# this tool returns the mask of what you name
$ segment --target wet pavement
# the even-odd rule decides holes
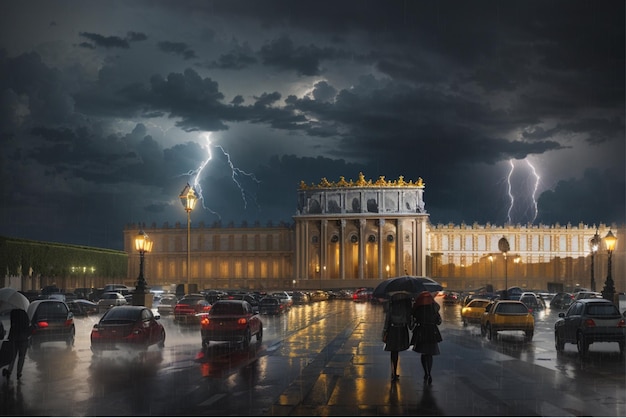
[[[304,371],[302,378],[294,381],[273,405],[266,415],[273,416],[560,416],[622,416],[626,413],[625,368],[623,359],[609,356],[618,368],[616,374],[606,377],[591,375],[587,378],[575,379],[564,377],[560,370],[553,370],[483,348],[484,339],[466,338],[466,333],[444,330],[444,341],[440,344],[441,355],[435,356],[432,387],[423,383],[423,374],[418,353],[409,350],[400,353],[398,382],[391,382],[389,353],[384,352],[380,340],[381,323],[364,321],[348,329]]]
[[[504,416],[626,416],[626,362],[612,345],[593,344],[588,360],[580,360],[574,345],[567,345],[564,353],[557,355],[554,347],[552,327],[557,311],[538,320],[533,341],[527,344],[521,335],[501,333],[494,342],[481,337],[477,327],[461,327],[458,306],[443,306],[441,355],[435,356],[432,387],[424,384],[419,354],[409,350],[400,353],[398,382],[391,382],[390,358],[380,341],[383,317],[382,307],[337,300],[333,303],[294,307],[287,316],[264,318],[265,340],[248,351],[212,347],[204,358],[198,357],[199,339],[197,329],[175,326],[168,318],[162,319],[169,333],[164,353],[154,352],[148,362],[151,368],[137,368],[132,364],[95,364],[89,353],[88,330],[95,319],[81,319],[80,337],[73,350],[53,345],[39,352],[29,352],[22,382],[1,382],[0,415],[91,416]]]

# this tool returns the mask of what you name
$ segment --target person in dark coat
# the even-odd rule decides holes
[[[415,352],[421,353],[421,362],[424,372],[424,383],[432,386],[432,377],[431,373],[433,364],[433,355],[440,355],[439,344],[442,339],[438,326],[441,324],[441,317],[439,313],[439,306],[434,300],[433,295],[426,291],[419,294],[413,305],[412,312],[414,325],[411,343]]]
[[[411,320],[411,300],[404,295],[396,295],[391,297],[388,303],[383,331],[383,342],[385,342],[384,350],[390,352],[392,372],[391,378],[394,382],[398,380],[399,376],[397,370],[399,355],[399,351],[404,351],[408,349],[410,345],[409,336],[409,324]]]
[[[22,309],[12,309],[10,315],[10,322],[11,324],[8,337],[8,341],[13,344],[13,357],[10,362],[8,369],[4,369],[2,373],[8,380],[12,373],[13,368],[15,364],[15,359],[19,356],[17,363],[17,379],[20,379],[22,375],[22,371],[28,347],[30,334],[30,322],[27,313]]]

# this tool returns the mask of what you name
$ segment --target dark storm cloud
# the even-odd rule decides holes
[[[99,34],[86,32],[80,32],[79,35],[90,40],[95,44],[106,48],[117,48],[128,49],[130,46],[128,40],[115,36],[104,36]]]
[[[258,60],[250,47],[246,42],[242,45],[237,45],[229,52],[220,55],[217,61],[213,61],[207,64],[199,64],[199,66],[210,69],[235,70],[240,70],[248,67],[258,62]]]
[[[626,198],[626,182],[624,178],[624,173],[619,173],[609,169],[603,170],[596,168],[591,168],[586,170],[581,180],[569,179],[560,181],[553,190],[546,191],[540,196],[538,203],[540,220],[548,224],[560,223],[564,225],[570,222],[574,224],[583,221],[599,225],[607,220],[623,219],[624,202]],[[571,209],[566,212],[562,211],[563,204]]]
[[[193,50],[189,48],[187,44],[183,42],[176,42],[162,41],[157,44],[159,49],[164,52],[182,56],[186,60],[196,58],[196,54]]]
[[[295,46],[292,40],[288,36],[284,35],[279,38],[271,41],[266,45],[261,48],[260,53],[261,59],[263,64],[283,70],[291,70],[295,71],[300,75],[310,76],[314,75],[318,75],[323,71],[320,67],[322,61],[342,57],[350,56],[342,51],[327,47],[321,48],[314,45],[302,46]]]
[[[9,19],[0,15],[1,30],[16,42],[0,44],[0,69],[0,133],[3,143],[0,219],[28,219],[0,225],[0,233],[18,232],[45,239],[68,236],[72,242],[121,247],[120,226],[128,222],[170,222],[185,218],[175,198],[203,161],[212,155],[200,178],[208,209],[194,212],[194,221],[292,221],[294,194],[300,180],[318,183],[322,177],[355,179],[361,170],[369,178],[423,177],[426,182],[426,205],[433,223],[503,223],[507,218],[508,199],[506,177],[509,162],[536,159],[544,181],[537,222],[624,222],[624,55],[624,3],[620,1],[399,1],[319,1],[314,4],[281,0],[186,1],[182,2],[150,2],[141,20],[121,1],[113,14],[103,13],[96,27],[89,8],[77,8],[75,16],[54,16],[57,27],[11,28]],[[582,170],[609,159],[614,167],[606,171]],[[59,31],[65,27],[91,28],[67,38]],[[22,22],[29,22],[30,11],[16,3],[10,9],[23,14]],[[53,214],[55,221],[43,226],[34,221]],[[242,169],[255,177],[231,169],[243,161]],[[242,192],[233,181],[233,176],[246,186]],[[88,225],[76,232],[75,224]]]

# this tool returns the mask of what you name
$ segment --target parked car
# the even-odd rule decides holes
[[[550,309],[566,309],[571,305],[574,300],[574,296],[572,293],[564,292],[557,292],[552,298],[550,302]]]
[[[75,299],[66,303],[72,313],[76,316],[86,316],[98,313],[98,305],[95,303],[85,299]]]
[[[170,315],[174,313],[174,309],[178,301],[178,300],[174,294],[163,294],[161,298],[157,307],[157,310],[160,315]]]
[[[278,315],[283,313],[286,309],[285,305],[276,297],[266,296],[260,300],[259,305],[259,313],[266,315]]]
[[[486,336],[491,340],[496,338],[499,331],[524,331],[526,341],[531,341],[534,333],[534,317],[526,305],[522,302],[515,300],[496,300],[485,307],[485,311],[481,319],[481,335]]]
[[[113,306],[117,306],[128,305],[128,301],[121,293],[117,292],[104,292],[101,296],[97,303],[99,311],[100,312],[107,310]]]
[[[280,299],[281,303],[288,309],[293,305],[293,301],[291,295],[290,295],[285,291],[279,291],[277,292],[273,292],[269,295],[271,296]]]
[[[461,299],[459,293],[451,291],[443,291],[441,294],[443,304],[456,304],[460,303]]]
[[[316,290],[311,292],[310,296],[310,300],[311,302],[324,301],[329,300],[329,293],[323,290]]]
[[[469,324],[475,324],[480,325],[482,316],[485,312],[485,308],[491,301],[488,299],[471,299],[468,304],[462,307],[461,314],[462,322],[463,326],[467,326]]]
[[[250,345],[252,337],[256,335],[256,341],[261,342],[263,335],[263,325],[261,319],[254,311],[252,306],[245,300],[220,300],[215,302],[212,306],[208,314],[202,316],[200,321],[201,329],[202,346],[206,348],[209,346],[210,341],[225,341],[231,343],[241,343],[245,349]]]
[[[307,292],[299,291],[294,291],[292,295],[292,299],[294,304],[303,305],[301,304],[306,304],[310,302],[310,297],[308,293]]]
[[[354,302],[369,302],[372,300],[373,288],[360,288],[355,290],[352,297]]]
[[[177,302],[174,308],[174,321],[188,323],[192,322],[199,323],[200,319],[197,314],[208,313],[211,308],[211,304],[206,300],[204,295],[200,294],[187,294]]]
[[[588,291],[579,291],[574,294],[574,300],[588,299],[599,298],[597,299],[601,299],[603,298],[602,293],[598,292]]]
[[[545,309],[545,304],[543,300],[536,294],[532,292],[524,292],[520,297],[520,301],[522,302],[534,313]]]
[[[93,353],[98,354],[109,351],[115,351],[122,349],[144,350],[152,345],[157,344],[159,348],[163,348],[166,336],[164,327],[157,321],[160,317],[153,314],[151,310],[143,306],[115,306],[108,310],[102,317],[99,322],[94,325],[91,332],[91,349]]]
[[[45,299],[31,302],[27,311],[32,330],[30,343],[32,348],[37,349],[43,342],[60,341],[65,342],[68,347],[73,346],[75,338],[75,332],[74,315],[65,302],[53,299]]]
[[[566,312],[559,312],[559,318],[554,324],[555,336],[555,345],[558,352],[562,352],[566,343],[576,344],[580,355],[584,356],[588,353],[589,345],[598,342],[618,342],[619,350],[623,356],[626,343],[626,329],[625,320],[613,302],[603,299],[595,298],[577,300],[573,302]]]

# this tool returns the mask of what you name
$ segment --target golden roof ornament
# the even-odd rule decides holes
[[[370,187],[415,187],[424,188],[425,184],[422,178],[418,177],[417,181],[410,180],[407,182],[402,175],[396,180],[387,181],[384,176],[380,176],[374,183],[371,179],[366,180],[364,174],[360,171],[357,182],[350,179],[350,181],[346,181],[344,176],[340,176],[339,182],[331,182],[324,176],[318,184],[307,185],[304,181],[300,181],[299,190],[312,189],[331,188]]]

